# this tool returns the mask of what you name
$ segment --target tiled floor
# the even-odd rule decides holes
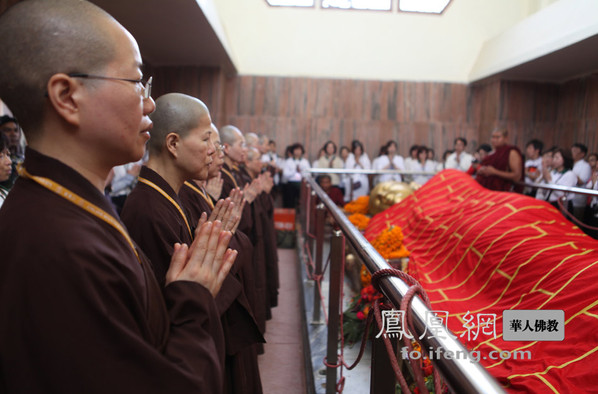
[[[305,266],[298,256],[297,249],[279,249],[280,290],[278,307],[273,309],[273,318],[267,324],[265,354],[259,357],[259,364],[264,393],[269,394],[300,394],[314,392],[318,394],[325,393],[325,374],[326,368],[323,362],[326,351],[327,329],[326,324],[313,324],[313,313],[314,282],[307,279]],[[344,370],[345,383],[343,394],[369,393],[370,377],[370,352],[368,346],[360,364],[353,371]],[[309,391],[306,385],[303,345],[302,340],[301,313],[305,313],[312,363],[314,388]],[[345,346],[345,361],[351,365],[359,353],[359,343],[351,347]],[[328,271],[322,281],[322,290],[326,300],[328,295]],[[351,290],[345,284],[344,291],[344,301],[345,307],[352,295]],[[305,310],[302,310],[300,285],[302,285],[305,298]],[[323,256],[328,257],[329,246],[326,241]],[[339,375],[337,370],[337,380]]]
[[[304,358],[301,327],[302,321],[301,317],[300,280],[298,274],[298,259],[296,249],[278,249],[279,263],[280,286],[279,297],[279,305],[272,310],[273,317],[267,324],[265,351],[264,355],[259,356],[259,364],[264,394],[302,394],[306,393]]]

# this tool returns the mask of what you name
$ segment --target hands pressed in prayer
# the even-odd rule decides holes
[[[207,221],[207,216],[204,212],[200,218],[194,241],[190,247],[184,244],[175,244],[170,266],[166,276],[166,284],[179,280],[190,281],[198,283],[205,287],[214,297],[218,294],[223,282],[235,260],[238,252],[227,247],[232,235],[230,231],[224,231],[222,223],[218,221],[213,222]]]
[[[222,191],[223,184],[223,180],[221,176],[221,173],[219,173],[214,177],[209,179],[206,183],[206,184],[205,188],[208,193],[214,200],[218,200],[220,198]]]
[[[267,193],[270,193],[274,185],[274,182],[272,176],[268,171],[260,175],[261,180],[262,190]]]
[[[249,203],[251,204],[257,197],[262,191],[262,187],[261,182],[259,177],[255,179],[251,182],[251,184],[246,185],[243,190],[245,200]]]

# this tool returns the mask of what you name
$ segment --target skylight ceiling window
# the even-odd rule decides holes
[[[321,7],[324,8],[353,9],[364,10],[383,10],[387,11],[391,10],[391,0],[322,0]]]
[[[399,10],[405,12],[413,12],[434,13],[438,14],[442,13],[447,6],[451,0],[399,0]]]
[[[308,7],[313,7],[315,3],[315,0],[267,0],[267,3],[272,6],[287,6]]]

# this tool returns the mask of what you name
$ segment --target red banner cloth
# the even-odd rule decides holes
[[[438,174],[408,198],[374,217],[364,234],[370,242],[384,229],[391,225],[400,225],[405,236],[404,242],[411,255],[408,270],[422,285],[429,296],[434,311],[447,312],[446,324],[468,349],[477,353],[481,364],[510,392],[598,392],[598,242],[585,234],[548,203],[519,194],[486,190],[466,174],[453,170],[447,170]],[[563,341],[503,341],[503,310],[565,310],[565,337]],[[469,330],[469,320],[484,314],[495,314],[496,339],[488,326],[479,325]],[[519,353],[513,351],[530,351],[531,359]],[[502,350],[505,359],[497,359]]]

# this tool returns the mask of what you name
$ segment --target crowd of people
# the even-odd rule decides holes
[[[598,190],[597,153],[588,154],[588,148],[583,143],[576,143],[567,149],[554,146],[546,150],[542,141],[534,139],[527,143],[524,151],[508,143],[509,135],[507,129],[498,129],[492,132],[490,144],[483,143],[472,153],[467,152],[467,140],[462,137],[455,138],[453,149],[444,152],[441,161],[436,161],[434,149],[416,145],[410,147],[408,156],[404,158],[398,154],[398,144],[392,140],[380,147],[378,156],[371,161],[362,142],[355,140],[349,146],[338,147],[333,141],[326,141],[318,153],[318,158],[311,163],[304,157],[305,150],[299,142],[286,148],[284,160],[276,155],[274,142],[270,141],[269,152],[263,157],[282,174],[277,180],[283,190],[285,207],[295,207],[302,172],[307,168],[348,170],[397,170],[397,174],[389,173],[370,175],[362,173],[345,174],[333,173],[319,173],[318,182],[323,182],[331,198],[340,205],[369,193],[376,184],[389,180],[412,182],[423,185],[436,173],[445,169],[455,169],[469,174],[476,178],[480,184],[492,190],[522,192],[532,197],[545,200],[558,207],[558,199],[566,195],[566,207],[577,219],[593,226],[597,225],[598,199],[579,193],[546,190],[539,187],[524,187],[522,183],[536,183],[542,185],[557,185]]]

